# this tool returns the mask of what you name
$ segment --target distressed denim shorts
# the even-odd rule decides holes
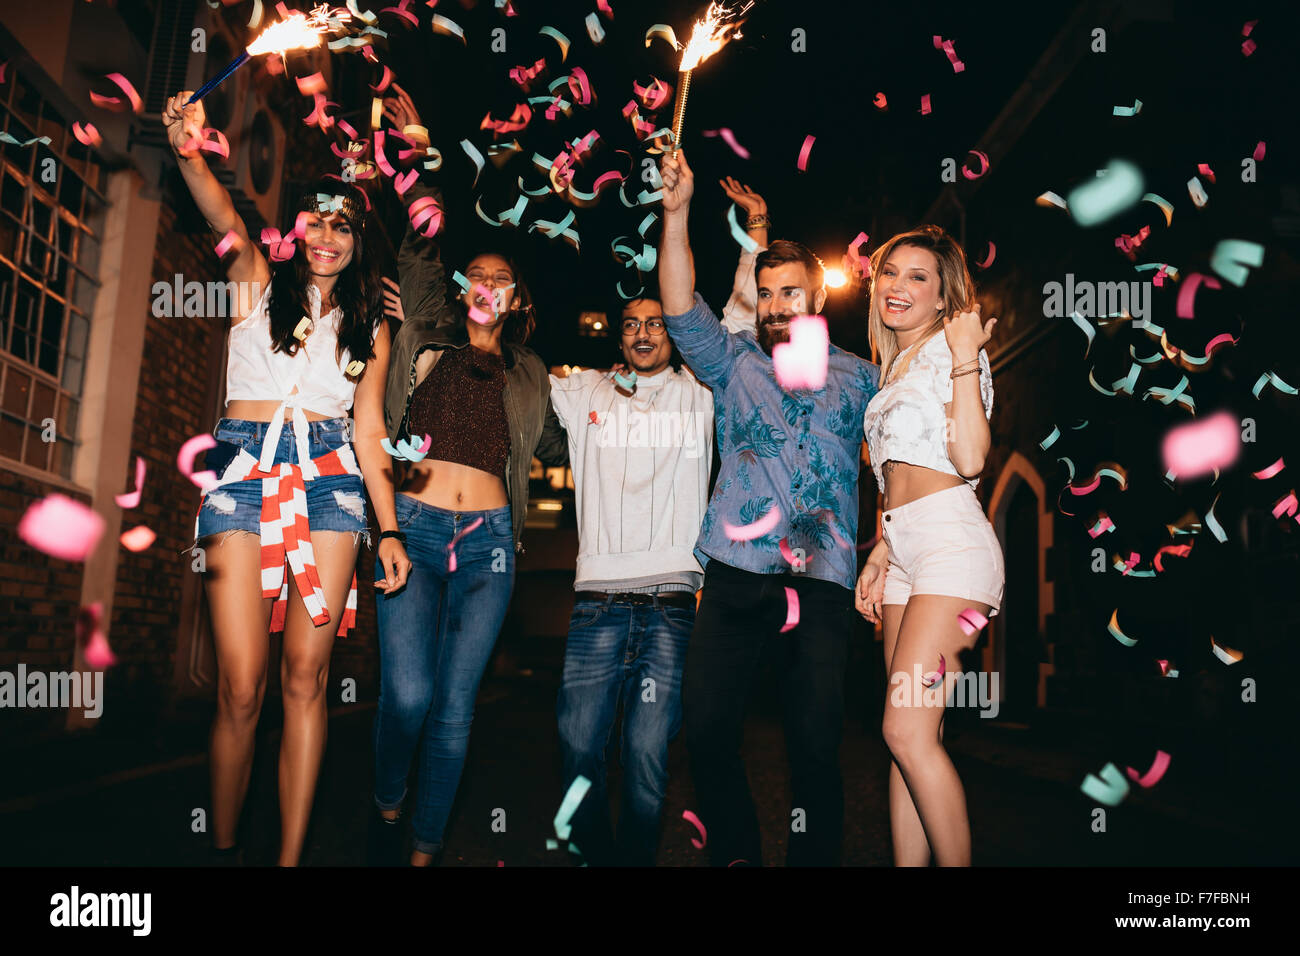
[[[310,527],[312,531],[341,531],[363,536],[369,546],[369,528],[363,482],[357,475],[322,476],[305,482]],[[239,530],[260,534],[262,480],[252,479],[223,485],[203,495],[199,511],[198,538]],[[195,467],[210,469],[220,478],[243,447],[254,456],[260,455],[263,440],[270,423],[223,418],[217,424],[214,434],[217,445],[206,452],[204,463]],[[309,422],[310,455],[314,459],[347,444],[347,418],[335,418]],[[299,463],[292,422],[286,421],[283,426],[273,463]]]

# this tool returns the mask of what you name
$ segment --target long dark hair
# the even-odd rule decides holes
[[[305,189],[298,209],[324,216],[330,215],[319,211],[317,193],[344,198],[338,213],[350,225],[354,246],[352,259],[338,276],[333,292],[334,300],[343,310],[338,325],[336,357],[341,361],[345,350],[355,360],[365,363],[373,356],[373,337],[376,326],[382,319],[382,288],[373,257],[366,255],[367,200],[359,188],[336,179],[323,178]],[[303,240],[297,240],[295,254],[291,260],[272,263],[271,290],[268,307],[273,350],[294,356],[302,343],[293,336],[302,316],[311,316],[310,291],[312,276]]]

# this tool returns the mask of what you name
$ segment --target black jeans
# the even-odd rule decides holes
[[[839,755],[844,707],[844,677],[852,600],[851,591],[837,584],[797,574],[759,574],[740,570],[713,559],[707,565],[702,598],[688,649],[684,673],[684,730],[695,787],[698,813],[707,830],[712,864],[726,866],[740,859],[761,866],[760,831],[741,753],[745,707],[764,646],[787,621],[786,587],[794,588],[799,600],[799,624],[780,636],[784,679],[785,732],[793,801],[788,846],[787,865],[832,866],[840,864],[844,805]]]

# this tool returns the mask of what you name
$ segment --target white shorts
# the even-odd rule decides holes
[[[883,512],[882,535],[888,546],[889,564],[885,581],[883,604],[904,605],[912,593],[952,596],[991,605],[990,617],[997,613],[1003,597],[1005,577],[1003,556],[999,542],[971,487],[964,483]]]

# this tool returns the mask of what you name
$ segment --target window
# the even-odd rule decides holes
[[[0,127],[21,140],[44,134],[51,137],[50,145],[0,146],[0,456],[70,479],[93,302],[99,284],[95,277],[106,200],[102,192],[106,172],[94,154],[69,134],[70,124],[40,98],[19,72],[11,72],[12,81],[0,89]],[[55,181],[46,182],[51,169]]]

